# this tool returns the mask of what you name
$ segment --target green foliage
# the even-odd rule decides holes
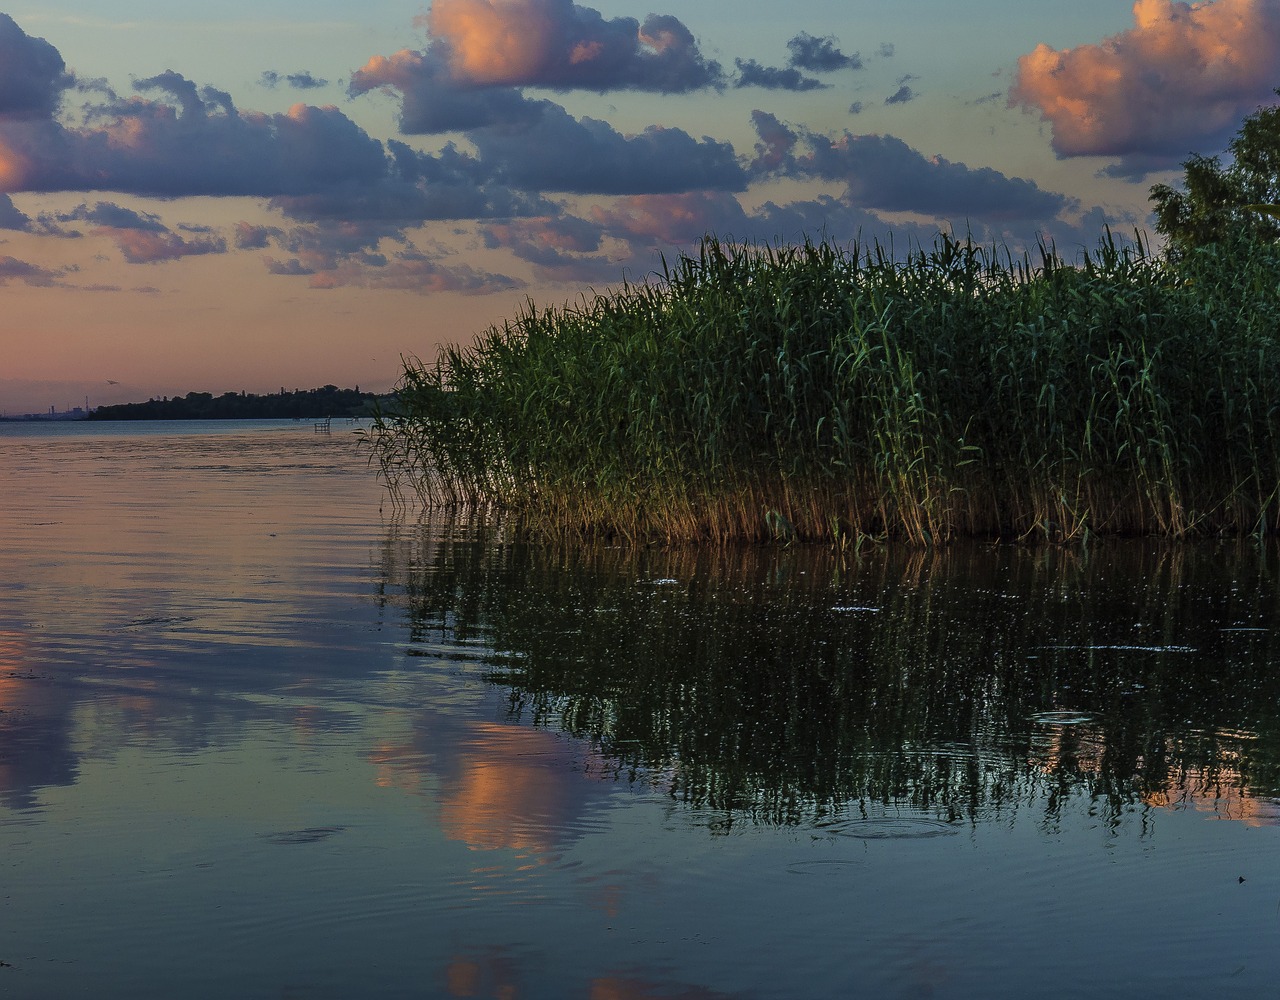
[[[1231,162],[1225,166],[1219,158],[1196,154],[1183,163],[1184,181],[1180,190],[1164,184],[1154,185],[1150,190],[1159,232],[1165,236],[1174,257],[1202,246],[1239,240],[1270,241],[1280,237],[1280,222],[1274,209],[1280,200],[1280,107],[1266,107],[1245,118],[1238,133],[1229,143]]]
[[[696,255],[679,257],[658,280],[585,300],[577,308],[525,312],[466,347],[446,347],[432,367],[409,361],[400,390],[401,410],[377,419],[368,439],[392,490],[440,505],[493,503],[530,531],[669,540],[823,540],[841,545],[886,535],[934,545],[956,536],[1079,538],[1091,533],[1185,535],[1274,531],[1280,466],[1279,248],[1263,243],[1238,254],[1220,245],[1189,252],[1176,266],[1111,238],[1071,266],[1043,247],[1036,262],[944,236],[898,261],[878,247],[732,245],[706,238]]]

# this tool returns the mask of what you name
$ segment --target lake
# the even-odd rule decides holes
[[[389,507],[349,424],[318,434],[309,421],[198,424],[0,424],[0,995],[18,998],[582,998],[586,1000],[718,1000],[722,998],[1271,996],[1280,982],[1280,553],[1274,544],[1120,542],[1074,550],[961,544],[938,554],[872,546],[843,559],[810,547],[688,550],[520,545],[497,524],[425,519]]]

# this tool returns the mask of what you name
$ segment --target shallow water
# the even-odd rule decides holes
[[[939,556],[875,551],[845,565],[806,549],[709,553],[521,547],[485,525],[416,524],[381,509],[381,495],[349,428],[271,423],[0,426],[0,995],[19,997],[322,997],[695,998],[1271,995],[1280,971],[1280,564],[1274,550],[1116,545],[1081,553],[962,547]]]

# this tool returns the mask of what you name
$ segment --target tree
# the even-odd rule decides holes
[[[1203,246],[1243,239],[1280,240],[1280,106],[1263,107],[1245,118],[1235,137],[1229,143],[1230,162],[1224,165],[1219,157],[1195,154],[1182,164],[1185,178],[1180,189],[1162,183],[1150,188],[1158,232],[1164,235],[1170,250],[1175,256]]]

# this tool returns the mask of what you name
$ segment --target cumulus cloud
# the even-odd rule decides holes
[[[786,167],[794,166],[793,152],[798,142],[798,136],[794,131],[787,127],[775,116],[756,109],[752,114],[752,121],[759,140],[755,145],[756,157],[750,166],[754,174],[764,174],[776,172]]]
[[[705,137],[698,141],[681,129],[650,126],[639,134],[624,136],[605,121],[588,118],[575,119],[556,104],[548,104],[535,122],[523,129],[478,129],[469,136],[482,162],[495,172],[495,179],[513,187],[539,191],[606,194],[661,193],[703,188],[738,190],[745,187],[747,178],[731,145]]]
[[[827,85],[815,78],[805,76],[793,67],[784,68],[766,67],[752,59],[734,59],[739,74],[735,82],[736,87],[757,87],[776,90],[803,91],[825,88]]]
[[[374,184],[354,183],[337,185],[313,194],[272,198],[271,206],[298,221],[344,221],[379,224],[388,232],[429,220],[477,219],[544,214],[550,207],[539,193],[518,190],[496,178],[491,166],[449,144],[436,155],[425,154],[394,140],[387,144],[392,159],[389,173]]]
[[[237,249],[264,249],[269,246],[272,238],[279,238],[283,232],[277,227],[255,224],[244,221],[236,223],[234,230],[234,243]]]
[[[863,65],[858,54],[846,55],[838,47],[838,40],[833,36],[816,37],[802,31],[786,43],[791,53],[790,66],[814,72],[830,72],[846,69],[857,70]]]
[[[836,38],[798,34],[787,43],[791,59],[783,69],[739,59],[734,81],[702,53],[689,30],[676,17],[610,18],[566,0],[436,0],[420,21],[429,30],[425,48],[372,59],[351,77],[350,95],[387,90],[400,100],[400,127],[405,134],[461,134],[427,153],[398,140],[377,141],[337,108],[297,104],[281,115],[242,110],[228,93],[169,71],[138,80],[128,92],[71,78],[53,46],[27,36],[0,15],[0,228],[40,235],[109,237],[129,263],[145,264],[234,250],[255,255],[269,273],[321,288],[359,287],[473,294],[520,287],[520,279],[459,264],[436,246],[423,253],[417,228],[430,220],[468,222],[487,248],[506,251],[540,281],[614,280],[628,268],[652,266],[651,250],[690,245],[707,232],[744,239],[852,236],[862,228],[885,231],[879,212],[915,212],[927,219],[980,218],[990,227],[1060,217],[1072,203],[1027,181],[921,154],[893,137],[814,133],[757,111],[755,153],[743,157],[727,142],[655,125],[627,135],[599,118],[573,116],[561,105],[524,89],[675,93],[730,84],[801,91],[826,85],[813,75],[860,68],[860,57],[842,52]],[[101,201],[32,220],[18,210],[6,192],[94,191],[165,200],[195,195],[261,198],[275,219],[243,222],[223,230],[168,224],[158,214]],[[783,177],[819,182],[840,192],[746,211],[736,196],[754,181]],[[64,275],[5,258],[0,280],[54,283]],[[262,86],[309,89],[326,84],[310,74],[267,71]],[[64,99],[73,86],[84,103],[73,110]],[[903,77],[898,101],[913,96]],[[563,196],[592,196],[585,206]]]
[[[898,79],[899,87],[895,92],[884,100],[884,105],[893,105],[907,103],[915,99],[919,95],[907,84],[911,80],[918,79],[914,76],[909,74]]]
[[[484,245],[491,249],[503,249],[531,265],[538,281],[579,283],[617,281],[622,275],[623,266],[620,260],[606,252],[604,235],[599,224],[576,216],[564,214],[556,216],[523,219],[500,223],[487,223],[481,229]]]
[[[179,227],[189,235],[185,236],[173,231],[154,214],[140,212],[108,202],[99,202],[91,207],[84,203],[69,211],[42,214],[39,221],[42,234],[77,238],[83,234],[66,224],[81,222],[89,224],[91,235],[108,237],[116,244],[127,262],[135,264],[152,264],[186,257],[226,252],[227,242],[207,227],[187,225]]]
[[[614,90],[631,89],[668,93],[691,91],[721,83],[720,65],[703,57],[692,34],[675,16],[650,14],[643,23],[624,17],[605,19],[597,10],[564,0],[435,0],[424,20],[431,37],[439,47],[453,83],[464,86],[536,86],[558,89]]]
[[[801,128],[789,128],[772,115],[758,111],[752,117],[761,142],[757,162],[774,173],[844,183],[846,200],[852,205],[880,211],[911,212],[943,218],[983,217],[993,219],[1049,219],[1076,205],[1063,195],[1043,190],[1031,180],[1010,177],[988,167],[975,168],[937,156],[927,157],[894,136],[845,132],[834,138]]]
[[[344,260],[329,270],[312,274],[309,283],[312,288],[335,288],[345,286],[411,291],[419,294],[452,293],[472,295],[519,289],[523,283],[512,277],[477,269],[465,264],[446,265],[415,251],[406,251],[389,260],[366,259],[362,261]]]
[[[68,127],[54,120],[0,121],[0,191],[108,190],[163,197],[202,195],[273,195],[313,192],[343,181],[373,182],[386,174],[388,167],[384,147],[335,108],[295,104],[287,113],[271,115],[238,112],[225,93],[207,88],[203,90],[174,72],[136,82],[137,91],[161,91],[162,99],[136,97],[109,100],[89,109],[85,126]]]
[[[266,226],[243,222],[236,224],[233,239],[240,250],[268,250],[261,258],[268,273],[279,276],[308,277],[311,288],[359,287],[415,290],[424,293],[442,290],[475,295],[484,290],[496,291],[519,286],[516,279],[461,265],[447,265],[436,262],[416,248],[406,235],[407,223],[400,219],[335,217],[316,217],[289,227]]]
[[[15,279],[36,287],[53,287],[61,284],[60,279],[64,272],[52,270],[6,255],[0,255],[0,287]]]
[[[348,90],[353,96],[379,89],[397,92],[402,100],[400,126],[406,134],[435,134],[489,126],[527,123],[538,116],[547,102],[526,97],[519,88],[608,91],[625,90],[676,93],[726,85],[725,75],[718,63],[703,56],[690,30],[674,16],[652,14],[642,23],[630,18],[605,19],[598,11],[563,0],[437,0],[419,21],[428,29],[428,45],[421,51],[405,49],[388,56],[374,56],[352,76]]]
[[[1133,27],[1096,44],[1058,51],[1044,44],[1020,58],[1008,103],[1038,113],[1051,125],[1053,150],[1061,157],[1100,155],[1132,160],[1133,172],[1174,164],[1198,147],[1203,152],[1222,147],[1243,116],[1272,101],[1280,58],[1280,2],[1276,0],[1222,0],[1192,4],[1167,0],[1136,0]]]
[[[112,237],[127,262],[135,264],[151,264],[178,259],[184,257],[226,253],[226,241],[220,237],[210,236],[186,238],[174,232],[156,232],[134,229],[111,229],[103,227],[94,232]]]
[[[157,215],[150,213],[140,213],[134,210],[108,202],[98,202],[91,208],[86,204],[82,204],[71,210],[42,216],[44,222],[56,221],[57,223],[86,222],[100,228],[111,229],[128,229],[147,232],[158,233],[167,231],[167,227],[162,223]]]
[[[738,200],[730,194],[721,192],[690,192],[677,194],[633,196],[618,199],[610,205],[594,207],[589,215],[608,235],[645,247],[665,248],[693,243],[707,233],[715,233],[728,238],[744,238],[749,230],[748,218]]]
[[[9,195],[0,193],[0,229],[26,231],[31,228],[31,219],[19,210],[14,204]]]
[[[27,35],[9,15],[0,13],[0,118],[46,117],[54,113],[60,104],[64,92],[73,82],[57,49],[45,40]]]
[[[379,89],[393,91],[401,96],[400,129],[406,134],[436,134],[488,126],[517,124],[534,120],[548,102],[527,98],[515,87],[478,87],[458,86],[438,49],[430,52],[402,50],[389,57],[375,56],[353,75],[348,89],[353,96]]]
[[[273,89],[283,83],[293,88],[302,90],[323,88],[328,85],[328,81],[322,78],[318,78],[306,71],[282,75],[274,71],[263,71],[260,80],[261,84],[268,88]]]

